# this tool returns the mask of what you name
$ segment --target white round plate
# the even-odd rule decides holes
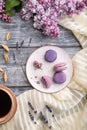
[[[65,88],[71,80],[73,72],[73,69],[72,62],[68,54],[62,49],[56,46],[44,46],[42,47],[41,47],[34,51],[29,57],[27,61],[26,68],[26,74],[29,81],[32,86],[39,91],[46,93],[52,93],[57,92]],[[64,62],[67,63],[67,69],[65,70],[64,71],[66,75],[66,80],[65,82],[61,84],[56,84],[52,79],[52,84],[50,88],[45,88],[41,80],[41,77],[45,75],[47,75],[52,78],[53,78],[54,71],[53,68],[54,65],[60,63],[60,62]],[[46,51],[50,49],[55,50],[57,53],[57,59],[53,62],[50,63],[45,60],[44,57]],[[42,67],[42,69],[38,69],[33,66],[33,64],[35,60],[36,60],[43,64]]]

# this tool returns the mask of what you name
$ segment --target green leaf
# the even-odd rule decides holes
[[[16,12],[20,12],[20,11],[22,8],[22,3],[19,3],[21,4],[15,7]]]
[[[20,6],[21,2],[20,0],[6,0],[5,6],[6,10],[6,14],[9,16],[13,16],[14,14],[12,12],[13,9],[18,6],[19,9],[19,4]]]
[[[15,14],[10,11],[7,11],[6,14],[11,17],[15,15]]]

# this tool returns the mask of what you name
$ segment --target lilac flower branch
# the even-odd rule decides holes
[[[34,23],[33,24],[34,28],[36,28],[42,30],[42,33],[51,37],[56,37],[60,35],[58,24],[58,22],[61,18],[62,17],[66,15],[70,15],[70,16],[74,14],[80,14],[80,12],[82,12],[87,6],[87,0],[81,0],[83,1],[75,0],[77,1],[73,0],[27,0],[27,1],[23,8],[22,7],[21,15],[22,19],[27,20],[28,20],[32,17],[34,19]],[[21,1],[25,2],[24,0]]]

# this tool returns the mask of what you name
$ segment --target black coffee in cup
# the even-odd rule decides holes
[[[2,90],[0,90],[0,118],[1,118],[7,115],[11,109],[12,104],[10,96],[4,91]]]
[[[7,122],[15,115],[17,108],[17,102],[16,97],[12,91],[10,91],[12,90],[7,87],[2,85],[0,85],[0,124],[6,123]]]

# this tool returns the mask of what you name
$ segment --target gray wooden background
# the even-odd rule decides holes
[[[10,60],[8,64],[6,64],[3,58],[3,50],[1,46],[0,47],[0,67],[1,67],[5,70],[6,70],[8,77],[8,79],[6,83],[3,82],[2,74],[0,74],[0,84],[7,86],[12,89],[16,96],[23,92],[27,90],[32,89],[32,88],[27,80],[25,73],[25,67],[27,59],[32,52],[36,49],[41,46],[48,45],[56,45],[65,49],[70,55],[72,58],[81,48],[78,41],[77,40],[74,36],[71,31],[67,30],[62,27],[60,27],[60,37],[58,38],[50,38],[41,34],[41,32],[33,28],[33,23],[32,19],[29,21],[25,21],[21,20],[20,16],[18,14],[13,18],[13,22],[11,24],[0,21],[0,45],[3,44],[3,43],[8,45],[10,49],[9,56]],[[6,35],[9,31],[11,34],[11,39],[7,42],[5,39]],[[20,44],[24,39],[24,42],[23,47],[16,49],[16,43]],[[13,55],[15,52],[16,59],[16,63]]]

